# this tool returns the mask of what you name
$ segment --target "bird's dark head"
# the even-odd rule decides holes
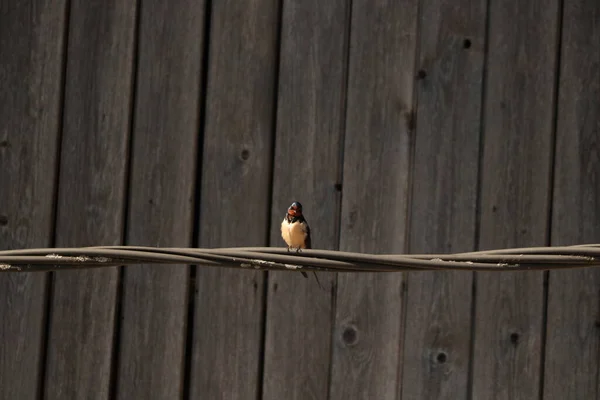
[[[302,216],[302,204],[296,201],[292,203],[287,212],[288,218],[291,217],[293,218]]]

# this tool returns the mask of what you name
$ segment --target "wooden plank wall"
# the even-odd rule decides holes
[[[56,209],[56,246],[92,246],[101,243],[116,245],[122,242],[126,196],[125,185],[127,167],[130,119],[130,107],[135,24],[135,8],[131,3],[98,1],[71,1],[66,62],[62,139],[60,149],[60,173],[58,179],[58,197]],[[114,342],[115,316],[119,273],[117,268],[99,270],[75,271],[53,274],[49,310],[47,347],[48,355],[46,371],[45,397],[49,399],[74,398],[105,398],[109,395]],[[103,34],[106,40],[96,40]]]
[[[192,245],[195,210],[196,161],[199,139],[199,120],[198,115],[202,70],[204,6],[203,1],[179,0],[167,3],[157,0],[145,0],[139,6],[137,39],[137,56],[130,160],[127,227],[125,234],[125,244],[141,245],[187,247]],[[115,378],[114,397],[121,399],[142,398],[178,398],[184,391],[187,310],[190,272],[187,266],[171,268],[159,265],[126,268],[123,275],[117,351],[115,362]]]
[[[200,196],[199,235],[198,244],[203,247],[227,247],[242,243],[249,246],[263,246],[268,244],[268,220],[270,212],[270,191],[272,171],[273,121],[275,111],[274,100],[276,91],[279,19],[279,4],[272,0],[257,0],[248,2],[230,1],[213,2],[210,13],[206,98]],[[242,274],[235,270],[197,269],[191,369],[191,398],[257,398],[261,389],[261,368],[264,328],[264,298],[265,273],[254,271]]]
[[[558,86],[555,164],[551,238],[552,245],[563,245],[598,242],[600,235],[600,74],[600,5],[597,1],[580,1],[566,0],[564,6],[559,67],[560,74]],[[546,398],[569,399],[598,398],[600,363],[598,356],[600,349],[600,270],[595,270],[555,271],[549,274],[547,329],[543,394]]]
[[[481,179],[479,245],[482,249],[547,245],[552,188],[552,176],[557,45],[559,20],[559,1],[522,2],[521,1],[490,2],[488,34],[487,68],[483,95],[482,164]],[[476,275],[476,290],[473,335],[473,399],[493,398],[497,399],[538,398],[541,384],[545,333],[545,272],[507,273],[500,274],[480,273]]]
[[[283,244],[279,227],[288,206],[295,200],[302,202],[310,228],[317,233],[311,241],[314,248],[337,249],[339,238],[339,210],[341,198],[341,164],[345,110],[345,99],[349,17],[349,3],[343,0],[325,2],[318,0],[302,2],[285,0],[282,5],[280,57],[278,81],[275,151],[274,155],[270,242],[275,247]],[[307,281],[301,275],[284,272],[269,273],[265,334],[263,387],[264,399],[284,399],[326,398],[329,390],[329,363],[331,351],[332,313],[334,309],[335,273],[318,273],[323,289],[316,285],[313,276]]]
[[[3,3],[0,7],[0,221],[0,249],[11,249],[54,245],[54,218],[56,198],[61,126],[65,41],[67,1],[48,2],[44,0],[35,1]],[[46,358],[46,311],[49,274],[1,274],[0,279],[0,380],[0,399],[33,399],[42,391]]]
[[[481,97],[484,61],[486,3],[479,1],[421,1],[419,40],[416,122],[414,157],[412,171],[413,179],[410,215],[409,251],[413,253],[470,251],[476,248],[477,201],[479,168]],[[412,343],[404,347],[404,369],[401,394],[403,399],[465,399],[468,395],[473,274],[460,272],[422,272],[409,274],[407,284],[407,302],[405,340]],[[452,23],[456,21],[461,21],[460,30]]]
[[[340,250],[348,251],[401,253],[405,250],[411,134],[416,37],[417,2],[413,0],[371,2],[367,0],[352,1],[348,81],[346,131],[344,145],[344,157],[340,244]],[[404,276],[400,274],[346,274],[339,274],[333,334],[330,399],[361,398],[394,398],[398,389],[402,356],[402,325],[404,310]]]
[[[301,201],[312,230],[314,248],[369,252],[457,252],[501,247],[600,242],[600,7],[597,1],[367,0],[136,1],[25,1],[0,4],[0,249],[124,244],[181,247],[284,246],[278,228],[290,202]],[[425,272],[404,274],[318,274],[322,287],[296,273],[219,270],[185,266],[141,266],[44,274],[0,274],[0,399],[70,398],[393,399],[598,399],[600,274],[595,270],[514,273]]]

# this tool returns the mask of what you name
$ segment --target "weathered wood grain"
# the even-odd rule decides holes
[[[268,220],[270,197],[275,86],[276,82],[279,17],[279,3],[274,0],[256,0],[251,2],[221,1],[212,3],[207,85],[200,213],[199,245],[203,247],[219,247],[265,245],[268,237]],[[264,308],[263,272],[245,271],[197,268],[190,390],[190,398],[204,398],[253,399],[259,394]]]
[[[556,142],[552,230],[552,245],[578,244],[600,242],[600,27],[600,4],[596,1],[574,1],[568,0],[564,2]],[[600,343],[598,333],[600,317],[600,271],[596,269],[550,272],[547,319],[547,338],[545,352],[544,399],[593,399],[598,397],[598,380]]]
[[[271,246],[285,246],[279,228],[288,206],[296,199],[301,202],[312,233],[312,248],[337,249],[341,193],[338,185],[342,167],[341,154],[346,82],[349,1],[339,0],[324,2],[317,0],[306,2],[290,0],[283,3],[281,56],[280,61],[276,148],[274,165],[273,202],[271,213]],[[312,274],[305,280],[300,273],[270,272],[267,311],[263,399],[325,399],[328,393],[331,350],[333,291],[335,273],[318,273],[321,289]]]
[[[557,41],[558,1],[541,1],[523,2],[515,0],[506,2],[491,2],[489,13],[489,50],[487,63],[482,160],[480,249],[543,245],[547,244],[552,150]],[[538,398],[540,390],[544,301],[544,272],[531,272],[510,273],[506,272],[501,274],[477,273],[476,303],[474,341],[472,399],[529,399]]]
[[[409,251],[413,253],[448,253],[474,250],[476,233],[476,212],[478,188],[478,166],[485,30],[486,2],[480,1],[425,0],[421,2],[419,20],[419,70],[423,72],[417,84],[416,140],[412,168],[413,180],[410,213]],[[407,276],[406,323],[404,339],[402,399],[467,399],[468,388],[471,330],[472,274],[463,272],[414,272]]]
[[[0,249],[12,249],[34,247],[47,247],[52,245],[54,202],[58,138],[60,121],[65,5],[64,1],[32,1],[2,2],[0,17]],[[44,321],[47,274],[0,274],[0,399],[32,399],[37,397],[42,370],[45,330]]]
[[[63,247],[106,245],[116,245],[122,242],[125,178],[128,154],[127,149],[129,130],[133,45],[135,22],[135,3],[103,0],[87,1],[76,0],[71,2],[63,119],[63,127],[56,227],[56,246]],[[45,388],[45,399],[75,398],[105,399],[109,397],[118,273],[116,268],[55,273],[52,297]]]
[[[340,250],[363,252],[403,252],[405,247],[406,220],[408,197],[408,175],[411,135],[416,33],[417,2],[412,0],[402,1],[353,1],[350,40],[348,94],[344,158]],[[395,399],[398,391],[402,356],[403,278],[401,274],[339,274],[334,328],[330,399],[356,398]]]
[[[198,135],[198,117],[203,39],[204,1],[180,0],[168,2],[148,0],[141,5],[130,185],[127,242],[132,245],[175,246],[191,246],[194,212],[195,175]],[[120,353],[116,395],[121,399],[145,398],[160,399],[179,398],[183,392],[185,333],[188,300],[189,268],[185,266],[146,266],[126,268],[124,276],[120,344]]]

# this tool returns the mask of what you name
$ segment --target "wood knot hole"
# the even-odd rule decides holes
[[[356,344],[358,337],[358,333],[355,327],[353,326],[349,326],[344,329],[344,330],[342,334],[342,338],[345,344],[348,345],[352,345]]]
[[[250,155],[250,154],[249,150],[245,149],[241,151],[240,158],[244,161],[248,160]]]
[[[521,336],[517,333],[515,332],[510,335],[510,340],[512,344],[517,345],[519,341],[520,337]]]
[[[468,38],[463,40],[463,48],[465,49],[469,49],[471,47],[471,43],[470,38],[469,40]]]
[[[8,224],[8,220],[7,216],[3,215],[0,215],[0,226],[4,226]]]
[[[443,352],[439,352],[441,353],[438,353],[436,358],[438,363],[443,364],[447,361],[447,354]]]

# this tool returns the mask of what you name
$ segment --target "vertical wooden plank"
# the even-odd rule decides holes
[[[317,0],[309,1],[287,0],[283,5],[281,58],[280,65],[276,147],[274,171],[271,241],[272,246],[285,246],[279,228],[288,206],[295,200],[301,201],[312,232],[312,248],[336,249],[338,245],[339,210],[341,197],[338,184],[341,173],[341,154],[346,82],[346,63],[349,1],[339,0],[325,2]],[[332,326],[332,288],[335,278],[334,273],[318,273],[323,289],[319,288],[312,274],[308,281],[298,273],[270,272],[267,311],[263,399],[284,399],[328,398]]]
[[[485,33],[486,2],[481,0],[423,0],[421,4],[419,66],[421,79],[417,83],[418,100],[410,224],[409,251],[415,253],[441,253],[470,251],[475,249],[481,102]],[[472,274],[461,272],[414,272],[407,275],[406,321],[402,399],[466,399],[468,391],[471,327]]]
[[[409,157],[410,152],[417,11],[417,0],[381,1],[354,0],[352,6],[349,64],[348,98],[344,159],[340,250],[363,252],[404,252],[405,246]],[[402,355],[403,278],[401,274],[338,274],[338,283],[330,397],[334,399],[356,398],[393,399],[397,396],[399,371]]]
[[[265,245],[268,237],[268,221],[272,160],[272,138],[277,61],[279,4],[278,0],[258,0],[243,2],[229,0],[212,3],[201,194],[199,240],[200,247],[216,247]],[[254,399],[258,393],[263,331],[264,293],[263,288],[264,272],[198,268],[197,272],[190,391],[190,398],[203,398]]]
[[[68,45],[61,159],[57,212],[56,245],[64,247],[120,244],[122,239],[124,194],[129,128],[133,46],[135,19],[135,2],[73,0],[71,4]],[[105,399],[109,397],[118,269],[91,270],[55,273],[52,298],[45,395],[49,399],[76,398]]]
[[[547,244],[553,131],[555,72],[558,13],[558,0],[522,2],[515,0],[490,3],[489,50],[487,64],[482,164],[480,245],[482,249],[543,245]],[[543,272],[477,273],[476,302],[473,363],[472,399],[531,399],[539,397],[541,373],[542,320],[544,309]]]
[[[566,0],[564,4],[557,127],[552,229],[552,245],[562,245],[600,242],[600,75],[600,25],[600,4],[596,1],[578,1]],[[600,272],[596,268],[550,272],[548,300],[547,340],[545,354],[544,399],[596,399],[598,395],[598,376],[600,343],[598,333],[600,317]]]
[[[133,136],[127,236],[127,244],[161,246],[190,246],[192,238],[199,96],[203,39],[204,2],[188,0],[165,2],[157,0],[144,0],[141,5],[134,128]],[[126,268],[124,276],[119,371],[116,397],[123,399],[139,398],[172,399],[181,396],[183,389],[185,332],[189,270],[186,266],[145,266]]]
[[[0,244],[1,249],[46,247],[52,244],[56,162],[60,115],[65,5],[64,1],[33,0],[17,2],[3,2],[0,6],[0,108]],[[42,344],[45,333],[44,318],[47,274],[0,274],[0,343],[2,343],[0,361],[0,399],[34,399],[38,393],[43,352]]]

